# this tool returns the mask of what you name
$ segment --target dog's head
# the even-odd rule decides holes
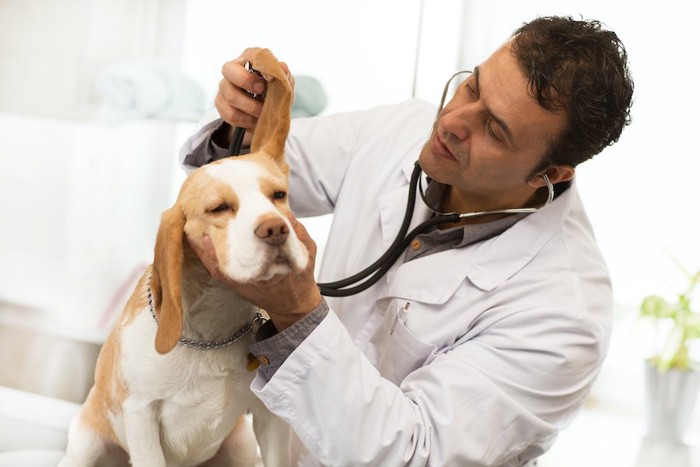
[[[286,75],[273,55],[263,48],[252,62],[254,68],[275,78],[269,83],[261,116],[256,129],[250,154],[221,160],[198,169],[188,177],[182,187],[175,205],[163,214],[156,242],[153,270],[153,292],[159,324],[156,339],[156,349],[161,353],[167,352],[175,346],[182,333],[183,322],[182,293],[182,276],[185,242],[189,241],[200,244],[207,235],[212,240],[221,272],[237,282],[249,282],[268,279],[275,275],[304,270],[309,260],[307,250],[297,237],[290,222],[291,212],[287,201],[288,183],[288,167],[284,159],[284,145],[289,130],[292,90]]]

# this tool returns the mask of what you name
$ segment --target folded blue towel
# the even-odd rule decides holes
[[[105,68],[98,76],[96,82],[96,90],[100,100],[97,119],[108,122],[116,122],[141,118],[158,118],[176,120],[198,121],[206,113],[207,105],[204,91],[201,85],[185,76],[173,66],[153,60],[138,60],[125,62],[115,63]]]

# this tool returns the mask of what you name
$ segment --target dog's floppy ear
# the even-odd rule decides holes
[[[276,58],[269,49],[259,49],[251,62],[252,67],[261,73],[272,76],[273,80],[268,82],[263,109],[256,128],[251,146],[251,152],[264,151],[272,156],[277,162],[282,163],[284,159],[284,148],[290,125],[293,91],[286,74]]]
[[[156,350],[163,355],[174,348],[181,336],[183,327],[182,286],[182,269],[185,215],[177,204],[163,213],[157,236],[154,254],[152,281],[152,290],[158,325],[155,343]]]

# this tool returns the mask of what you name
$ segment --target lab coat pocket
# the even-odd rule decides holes
[[[406,327],[405,323],[410,313],[410,302],[399,303],[395,302],[386,311],[370,342],[370,346],[376,358],[376,366],[384,378],[398,385],[407,375],[423,366],[433,358],[437,351],[437,346],[420,340]]]

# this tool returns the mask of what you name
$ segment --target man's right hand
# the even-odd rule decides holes
[[[264,92],[266,85],[265,80],[270,81],[273,77],[266,77],[262,79],[255,74],[248,72],[245,68],[246,62],[250,61],[259,48],[248,48],[237,58],[224,64],[222,68],[223,77],[219,84],[219,89],[215,101],[215,105],[221,117],[232,127],[239,127],[247,129],[243,144],[247,146],[250,145],[257,121],[262,111],[263,103],[255,99],[248,93],[260,94]],[[233,129],[230,129],[227,140],[219,143],[229,144]],[[288,66],[281,61],[282,68],[289,74]],[[294,81],[290,74],[290,83],[294,86]]]

